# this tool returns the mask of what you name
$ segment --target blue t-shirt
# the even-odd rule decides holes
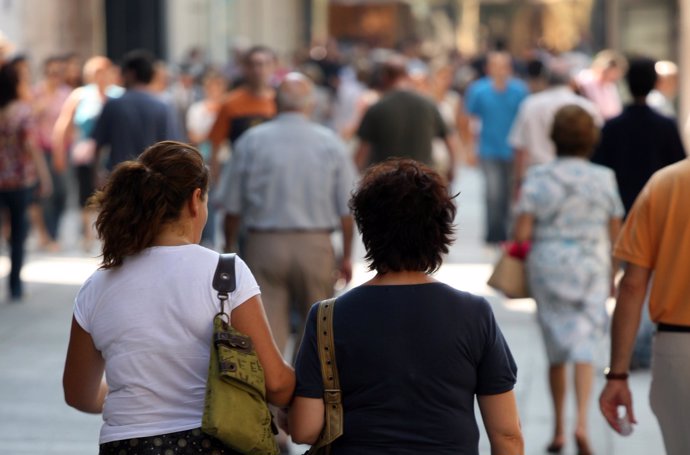
[[[474,413],[474,396],[504,393],[514,388],[517,368],[488,303],[485,299],[455,289],[442,283],[427,284],[388,286],[360,286],[338,298],[334,316],[334,335],[337,365],[343,394],[344,416],[344,433],[333,445],[332,455],[354,454],[363,455],[388,453],[395,454],[478,454],[479,433]],[[297,396],[319,398],[324,395],[316,338],[317,305],[310,310],[302,344],[296,360]]]
[[[520,104],[529,93],[527,86],[522,82],[516,79],[510,79],[507,83],[505,90],[497,91],[490,79],[484,78],[477,81],[467,89],[465,103],[465,108],[468,113],[481,119],[481,128],[479,140],[479,158],[490,159],[511,160],[513,156],[513,150],[508,141],[508,136],[518,111]]]

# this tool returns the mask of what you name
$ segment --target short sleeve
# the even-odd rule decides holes
[[[525,104],[522,104],[518,111],[516,118],[512,126],[508,137],[508,141],[511,146],[518,149],[524,149],[527,147],[526,130],[526,115]]]
[[[527,213],[534,214],[536,213],[539,203],[540,196],[543,196],[541,180],[536,173],[534,167],[527,169],[526,176],[521,186],[519,197],[515,210],[517,214]]]
[[[672,164],[679,161],[683,160],[687,157],[684,146],[677,127],[673,122],[670,128],[670,134],[668,135],[670,142],[670,146],[663,149],[669,154],[666,158],[666,165]]]
[[[213,125],[209,134],[209,138],[214,146],[220,146],[223,142],[229,138],[230,130],[230,124],[228,110],[227,105],[223,105],[220,110],[218,114],[217,118]]]
[[[91,137],[95,142],[98,148],[99,147],[110,144],[110,139],[108,135],[108,130],[107,125],[111,120],[112,104],[112,100],[108,100],[105,104],[99,116],[91,133]]]
[[[466,112],[472,115],[476,116],[480,114],[479,110],[477,93],[481,80],[475,82],[467,88],[465,103],[464,106]]]
[[[235,215],[242,213],[242,179],[247,167],[246,159],[248,152],[249,135],[243,134],[237,142],[230,159],[224,165],[221,177],[216,194],[216,203],[221,207],[229,214]]]
[[[235,261],[236,290],[232,292],[230,296],[231,310],[237,307],[251,298],[260,294],[260,289],[255,278],[246,263],[238,256],[236,256]]]
[[[517,379],[517,367],[511,352],[495,319],[488,302],[486,302],[487,313],[484,321],[486,337],[482,354],[477,370],[477,386],[475,392],[478,395],[491,395],[503,393],[513,389]]]
[[[609,197],[611,205],[611,211],[610,216],[613,218],[623,218],[625,211],[620,195],[616,178],[614,173],[611,170],[608,174],[608,181]]]
[[[348,158],[344,145],[339,138],[335,137],[336,145],[336,151],[338,159],[335,194],[335,198],[337,213],[341,217],[351,214],[348,204],[355,179],[355,175],[354,164],[352,160]]]
[[[613,255],[619,259],[646,268],[653,268],[654,264],[653,243],[651,233],[650,193],[651,191],[649,181],[637,198],[631,209],[623,226],[621,232],[615,245]]]
[[[365,141],[370,142],[374,142],[375,138],[376,125],[375,124],[375,112],[374,105],[367,110],[364,115],[356,133],[359,138]]]
[[[295,364],[296,383],[295,396],[299,396],[309,398],[323,398],[323,384],[317,344],[316,329],[318,307],[318,303],[312,306],[308,315],[302,340],[296,359]]]
[[[434,106],[433,112],[435,127],[434,133],[436,137],[443,138],[448,135],[448,129],[444,121],[438,108]]]
[[[92,296],[91,287],[93,276],[84,283],[78,292],[74,304],[73,315],[76,321],[82,329],[88,333],[91,333],[91,323],[92,309],[94,304]]]
[[[611,128],[609,123],[606,123],[602,129],[600,139],[590,160],[594,163],[609,167],[613,167],[612,158],[613,149]]]

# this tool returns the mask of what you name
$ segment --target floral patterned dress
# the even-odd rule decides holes
[[[614,173],[609,169],[592,163],[582,158],[566,157],[529,169],[517,207],[517,213],[528,213],[534,215],[534,223],[531,250],[527,260],[527,272],[532,294],[536,301],[538,319],[543,335],[550,364],[559,364],[567,362],[592,362],[597,341],[606,331],[608,320],[604,305],[610,290],[611,263],[610,258],[609,223],[611,219],[623,217],[624,208],[619,196]]]

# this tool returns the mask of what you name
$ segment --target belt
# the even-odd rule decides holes
[[[268,228],[264,229],[260,228],[248,228],[248,232],[253,233],[260,233],[283,234],[292,234],[296,233],[301,234],[329,234],[333,232],[333,229],[329,229],[323,228],[324,229],[289,228],[285,229],[277,228]]]
[[[686,333],[690,333],[690,326],[678,325],[662,323],[657,324],[657,331],[662,332],[667,332]]]

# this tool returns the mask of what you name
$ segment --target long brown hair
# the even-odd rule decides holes
[[[119,164],[112,173],[103,189],[96,192],[90,200],[90,205],[99,211],[95,225],[99,236],[103,243],[101,268],[108,269],[121,265],[125,257],[135,254],[150,246],[164,224],[177,220],[185,203],[197,188],[201,188],[203,194],[207,192],[209,176],[201,154],[193,147],[176,141],[164,141],[151,146],[136,159]]]

